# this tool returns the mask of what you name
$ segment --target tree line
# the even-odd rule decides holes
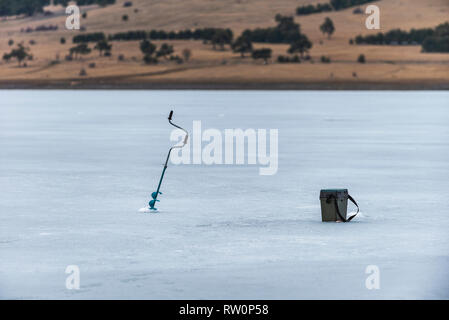
[[[0,16],[5,16],[20,15],[24,14],[30,16],[34,15],[36,13],[42,13],[44,7],[50,4],[50,0],[0,0]],[[75,0],[76,4],[80,6],[85,5],[97,4],[101,6],[104,6],[115,3],[115,0]],[[54,0],[54,4],[60,4],[64,6],[68,5],[70,1],[68,0]]]
[[[231,29],[213,28],[202,28],[200,29],[190,30],[190,29],[175,31],[153,30],[148,31],[142,30],[137,30],[117,33],[109,35],[108,38],[111,41],[124,41],[147,40],[145,39],[154,40],[199,40],[212,41],[215,36],[220,33],[231,39],[233,38],[233,33]]]
[[[449,22],[441,24],[434,28],[411,29],[409,32],[398,29],[394,29],[384,33],[380,32],[374,35],[369,35],[365,36],[359,35],[352,39],[350,39],[350,43],[360,44],[381,45],[422,45],[423,51],[428,52],[449,52]]]
[[[291,43],[299,40],[303,37],[307,37],[301,33],[300,26],[299,24],[295,23],[293,17],[289,16],[283,16],[279,14],[275,16],[275,20],[278,26],[266,28],[257,28],[253,30],[247,29],[243,31],[242,36],[248,39],[253,42],[266,43]]]
[[[95,42],[94,50],[98,50],[101,56],[111,56],[112,45],[107,41],[134,40],[140,41],[140,49],[143,55],[143,61],[147,64],[156,64],[160,58],[171,60],[181,63],[190,59],[191,51],[185,48],[182,53],[183,58],[175,55],[173,45],[163,43],[159,48],[150,40],[177,39],[201,39],[213,45],[214,49],[219,48],[224,49],[224,45],[229,45],[233,51],[240,54],[243,59],[246,53],[250,53],[251,57],[256,60],[260,59],[267,63],[272,56],[272,48],[266,48],[254,49],[252,43],[256,42],[269,43],[287,43],[291,45],[286,52],[291,56],[278,56],[278,63],[299,63],[302,59],[310,60],[308,53],[313,44],[306,35],[301,33],[300,25],[294,22],[293,16],[283,16],[279,14],[275,16],[276,26],[264,29],[246,30],[235,40],[233,40],[233,33],[231,29],[209,28],[166,32],[162,30],[153,30],[148,32],[141,30],[118,33],[107,36],[104,32],[82,33],[73,37],[72,42],[76,45],[70,48],[66,60],[76,59],[83,55],[91,54],[92,50],[89,46],[89,42]],[[332,20],[327,17],[319,29],[330,38],[335,30]],[[22,53],[25,48],[19,47],[20,51],[13,51],[9,54],[5,54],[4,59],[8,60],[13,57],[22,58]],[[331,58],[322,56],[321,62],[329,63]],[[59,43],[66,44],[65,38],[61,38]],[[124,57],[120,55],[118,60],[123,61]],[[259,30],[265,30],[265,33],[259,34]]]
[[[154,30],[149,31],[141,30],[136,30],[111,34],[107,36],[102,32],[80,34],[73,37],[73,43],[92,42],[97,42],[104,39],[111,41],[162,40],[201,40],[213,43],[211,44],[221,46],[232,43],[234,37],[232,29],[212,28],[204,28],[202,29],[174,31]],[[241,36],[248,41],[262,43],[291,43],[307,37],[301,33],[299,24],[295,23],[293,17],[278,15],[274,18],[277,23],[276,27],[262,28],[258,28],[253,30],[247,29],[243,32]]]
[[[60,4],[65,7],[68,6],[69,2],[76,2],[77,5],[80,6],[88,5],[97,4],[101,6],[105,6],[113,4],[117,1],[113,0],[67,0],[54,0],[53,2],[55,5]]]
[[[77,35],[72,38],[72,42],[75,43],[79,43],[96,42],[107,39],[106,38],[106,35],[102,32],[94,32],[96,33],[91,33],[81,34]]]
[[[225,45],[232,45],[233,33],[231,29],[211,28],[202,28],[204,29],[188,30],[175,31],[153,30],[149,31],[139,30],[115,33],[107,36],[102,32],[89,33],[76,35],[72,40],[74,44],[81,43],[96,42],[108,39],[110,41],[133,41],[156,40],[202,40],[207,43],[210,42],[215,49],[219,47],[223,50]]]
[[[157,58],[161,56],[165,58],[171,54],[171,46],[165,45],[159,51],[150,40],[202,40],[206,43],[212,44],[213,48],[223,50],[226,45],[229,45],[233,51],[240,54],[243,59],[246,53],[250,53],[253,59],[262,59],[266,62],[271,57],[272,51],[270,48],[264,48],[253,50],[252,42],[267,43],[290,43],[289,54],[299,53],[302,59],[312,46],[312,43],[306,35],[301,33],[300,25],[294,22],[293,16],[275,15],[276,26],[264,29],[260,28],[254,30],[246,29],[235,41],[232,30],[219,28],[207,28],[191,30],[189,29],[178,31],[150,30],[152,31],[138,30],[115,33],[107,36],[102,32],[80,34],[73,37],[72,41],[76,44],[84,44],[89,42],[116,41],[141,41],[140,47],[146,63],[157,63]],[[320,29],[323,33],[327,33],[329,38],[335,29],[331,20],[327,17]],[[78,46],[82,52],[86,46]]]
[[[30,16],[34,14],[43,12],[43,8],[50,3],[50,0],[0,0],[0,16],[5,16],[20,15],[24,14]]]
[[[330,3],[320,3],[316,5],[311,4],[298,7],[296,10],[297,15],[307,15],[315,13],[325,12],[332,11],[337,11],[371,2],[377,1],[379,0],[330,0]]]

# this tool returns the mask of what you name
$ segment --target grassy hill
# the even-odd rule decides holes
[[[17,43],[22,42],[30,48],[34,60],[27,62],[27,67],[18,67],[14,61],[0,63],[0,87],[35,86],[59,87],[96,86],[132,87],[173,86],[217,86],[224,85],[242,87],[249,85],[269,87],[303,85],[336,87],[341,84],[356,87],[361,84],[384,88],[401,86],[426,87],[449,87],[449,53],[421,53],[421,46],[350,45],[347,41],[359,34],[367,35],[396,28],[406,29],[432,27],[449,20],[449,4],[447,0],[383,0],[375,2],[381,10],[381,30],[366,30],[365,25],[366,14],[353,14],[353,8],[335,12],[320,13],[307,16],[295,16],[295,21],[301,25],[301,30],[314,42],[310,54],[312,60],[296,64],[280,64],[276,62],[277,55],[286,55],[288,44],[255,44],[255,48],[270,47],[273,51],[272,61],[267,65],[247,57],[242,59],[227,47],[225,51],[213,50],[211,45],[198,40],[154,41],[158,45],[164,42],[172,44],[178,56],[186,47],[192,51],[192,59],[182,64],[162,59],[158,65],[147,65],[143,63],[138,41],[113,42],[112,57],[101,57],[94,51],[80,60],[68,61],[63,60],[73,45],[71,40],[73,36],[82,33],[103,32],[107,34],[132,30],[162,29],[167,31],[191,28],[216,27],[231,28],[236,38],[244,29],[275,26],[274,16],[278,13],[285,15],[294,15],[297,7],[304,4],[326,2],[326,0],[183,0],[134,0],[132,7],[123,7],[124,1],[118,0],[116,4],[102,8],[94,5],[81,7],[81,12],[87,12],[87,18],[81,18],[81,25],[86,31],[65,30],[66,15],[63,7],[51,6],[46,8],[52,15],[39,15],[23,18],[12,17],[0,19],[0,55],[10,51]],[[333,20],[336,30],[330,40],[320,32],[319,27],[327,16]],[[41,25],[59,26],[57,31],[34,32],[28,33],[20,31],[29,28],[35,28]],[[366,64],[356,63],[360,53],[366,56]],[[323,55],[331,59],[331,63],[321,63],[319,58]],[[80,69],[85,69],[87,75],[80,76]],[[10,38],[15,42],[13,46],[7,45]],[[67,40],[65,44],[60,43],[61,36]],[[123,15],[129,16],[127,21],[122,20]],[[118,62],[119,54],[125,58]],[[36,42],[32,46],[30,40]]]

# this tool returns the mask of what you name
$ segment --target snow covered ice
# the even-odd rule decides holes
[[[445,92],[401,92],[165,91],[23,91],[0,91],[0,298],[15,299],[39,298],[74,299],[295,299],[308,298],[379,299],[449,299],[449,211],[446,201],[449,182],[449,94]],[[158,183],[168,149],[173,143],[168,140],[171,130],[166,118],[172,108],[175,112],[175,122],[191,130],[193,120],[201,120],[204,127],[222,130],[229,128],[279,128],[279,167],[276,175],[260,177],[258,165],[169,165],[162,185],[157,214],[142,213]],[[351,223],[321,223],[319,191],[325,188],[348,188],[361,207],[361,213]],[[80,290],[67,290],[65,269],[70,265],[80,266]],[[366,267],[379,266],[380,289],[368,290]]]
[[[158,210],[151,210],[149,206],[141,208],[138,211],[138,212],[143,213],[158,213]]]

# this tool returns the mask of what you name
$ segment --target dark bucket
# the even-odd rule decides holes
[[[347,189],[324,189],[320,191],[321,213],[323,222],[334,222],[338,221],[347,222],[351,221],[359,212],[359,208],[357,204],[353,198],[349,194]],[[357,206],[357,213],[351,217],[347,218],[348,199],[352,202]]]

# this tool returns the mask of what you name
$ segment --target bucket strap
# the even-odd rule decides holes
[[[334,195],[330,195],[328,198],[329,202],[332,198],[335,200],[334,202],[336,210],[337,213],[341,221],[346,222],[350,222],[359,212],[359,207],[355,200],[348,194],[348,198],[357,208],[357,212],[346,220],[341,214],[339,210],[338,204],[338,200],[337,199]]]

